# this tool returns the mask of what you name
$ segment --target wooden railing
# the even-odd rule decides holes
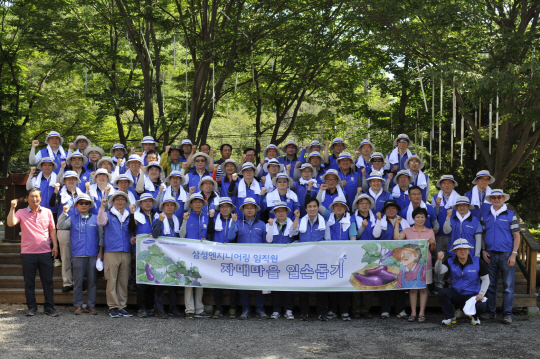
[[[536,289],[537,271],[537,256],[540,249],[540,244],[536,241],[534,237],[530,232],[527,226],[516,211],[515,213],[519,222],[521,239],[520,246],[518,250],[517,263],[525,277],[527,281],[527,294],[534,294]],[[514,210],[510,204],[508,207]]]

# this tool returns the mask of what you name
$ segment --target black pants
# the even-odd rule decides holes
[[[380,292],[381,312],[386,312],[390,313],[391,307],[391,303],[392,295],[396,296],[395,297],[395,313],[398,314],[405,310],[406,302],[406,290],[396,290],[392,291],[384,291]]]
[[[35,288],[36,270],[39,270],[40,279],[41,279],[45,300],[44,308],[54,308],[54,287],[53,282],[54,262],[50,252],[49,253],[33,254],[21,254],[23,273],[25,284],[25,290],[26,302],[28,309],[36,308],[37,306],[35,295]]]
[[[367,291],[365,292],[354,292],[352,302],[352,312],[356,314],[360,314],[369,313],[371,306],[374,292]]]
[[[445,319],[449,319],[454,318],[455,314],[453,305],[458,308],[463,308],[467,300],[468,300],[474,295],[461,295],[451,288],[439,288],[438,298],[440,305],[444,315]],[[474,316],[475,319],[486,311],[487,302],[476,301],[475,308],[476,306],[476,313]]]
[[[165,286],[161,285],[159,286],[155,286],[155,309],[162,311],[164,311],[163,303],[163,299],[165,290],[168,290],[169,308],[169,312],[173,311],[177,304],[177,287],[173,286]]]
[[[339,313],[342,314],[349,313],[351,308],[352,298],[352,292],[330,292],[328,294],[329,310],[337,314],[339,308]]]
[[[315,292],[316,302],[316,309],[318,315],[326,315],[328,311],[328,292]],[[309,306],[309,302],[310,292],[299,292],[299,302],[300,306],[301,314],[309,314],[310,310]]]
[[[224,290],[222,289],[214,289],[214,293],[215,311],[219,310],[219,311],[223,312],[223,298]],[[238,291],[236,290],[229,290],[230,294],[229,295],[230,309],[232,309],[236,310],[236,309],[238,305]]]
[[[156,286],[144,284],[137,284],[137,305],[139,310],[143,310],[150,309],[154,307],[154,293]]]
[[[128,287],[135,287],[137,286],[136,281],[136,276],[137,272],[136,267],[136,260],[135,253],[132,253],[132,256],[130,264],[130,275],[128,281]]]
[[[281,312],[282,306],[285,311],[293,309],[294,305],[293,296],[293,292],[287,291],[272,291],[272,302],[273,312]]]

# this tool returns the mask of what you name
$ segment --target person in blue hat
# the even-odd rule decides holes
[[[391,194],[383,189],[383,184],[385,189],[387,186],[386,181],[381,172],[371,172],[370,176],[366,179],[365,183],[369,183],[369,186],[366,190],[365,194],[372,198],[375,204],[374,213],[378,213],[382,212],[385,201],[393,199]]]
[[[180,145],[181,151],[180,161],[183,162],[187,162],[187,158],[191,155],[194,146],[190,139],[183,139]]]
[[[276,159],[278,164],[280,164],[278,157],[279,157],[281,153],[280,148],[273,144],[269,144],[263,151],[263,158],[260,163],[257,167],[258,177],[259,178],[266,176],[268,172],[267,169],[264,168],[266,163],[273,159]],[[285,166],[281,165],[281,170],[279,171],[284,171],[284,167]]]
[[[443,251],[438,252],[438,259],[435,265],[435,272],[441,276],[448,272],[450,277],[451,288],[441,288],[438,293],[438,299],[445,318],[442,322],[443,325],[451,325],[457,322],[454,308],[463,308],[470,300],[474,301],[472,306],[475,310],[475,314],[471,315],[471,325],[481,325],[480,317],[486,310],[486,304],[485,297],[490,285],[490,280],[489,271],[486,264],[477,257],[471,255],[470,250],[474,249],[466,239],[460,238],[453,241],[451,250],[455,255],[451,258],[445,259],[446,253]]]
[[[105,169],[98,169],[94,175],[94,184],[90,185],[90,182],[87,182],[86,193],[93,199],[94,203],[99,203],[100,205],[102,199],[109,194],[111,194],[115,191],[111,183],[112,175],[108,173]],[[97,206],[93,206],[90,211],[93,215],[97,215],[99,209]]]
[[[262,210],[264,214],[263,218],[275,218],[274,212],[272,210],[277,203],[286,203],[290,210],[288,216],[292,221],[294,211],[299,210],[299,203],[298,196],[290,189],[293,183],[292,179],[286,173],[278,173],[276,177],[273,178],[273,184],[275,188],[264,197],[262,203]]]
[[[337,160],[339,156],[348,146],[344,141],[343,138],[334,138],[330,145],[330,141],[326,140],[325,143],[324,163],[327,168],[337,170],[339,169],[339,164],[338,166]],[[332,155],[329,155],[329,150],[332,151]]]
[[[206,176],[201,179],[198,186],[199,192],[202,196],[206,202],[206,204],[203,208],[203,212],[207,217],[211,209],[215,210],[219,203],[218,185],[216,181],[210,176]],[[190,188],[190,196],[192,192],[192,188]]]
[[[266,228],[266,240],[268,243],[283,244],[293,243],[293,237],[298,234],[298,224],[300,213],[297,208],[294,212],[294,222],[289,218],[288,213],[292,211],[286,202],[276,202],[272,208],[271,213],[275,218],[269,218]],[[272,302],[273,312],[270,318],[273,319],[278,319],[281,315],[281,311],[283,307],[285,320],[294,320],[294,316],[292,312],[294,305],[293,292],[289,291],[272,291]]]
[[[256,179],[256,168],[252,162],[245,162],[239,172],[232,175],[232,180],[227,192],[227,196],[236,201],[235,205],[240,209],[246,198],[250,198],[254,199],[258,207],[262,206],[262,201],[267,192],[267,188],[262,186]],[[243,212],[238,213],[238,218],[241,222],[243,218]],[[257,210],[257,218],[260,219],[260,212]],[[239,178],[240,175],[243,178]]]
[[[143,153],[141,157],[142,161],[145,166],[148,165],[148,161],[149,162],[146,158],[147,153],[151,150],[156,150],[157,146],[157,143],[152,136],[144,136],[142,140],[139,145],[143,148]],[[157,162],[160,162],[161,159],[158,153],[158,157]]]
[[[483,228],[480,220],[472,215],[471,210],[475,208],[470,203],[469,199],[465,196],[461,196],[456,199],[455,203],[451,208],[447,210],[447,216],[443,228],[443,233],[448,236],[449,235],[449,240],[446,246],[440,250],[447,252],[447,256],[455,256],[451,249],[454,241],[458,239],[466,239],[469,243],[473,250],[470,252],[472,256],[480,257],[481,253]]]
[[[128,154],[128,152],[124,145],[120,143],[115,143],[117,144],[114,144],[110,152],[113,157],[112,156],[113,163],[114,161],[115,166],[120,166],[119,170],[119,174],[121,174],[125,173],[126,169],[125,164],[125,158]]]
[[[362,188],[363,192],[367,192],[371,185],[371,182],[367,181],[372,173],[376,173],[380,175],[384,180],[384,191],[389,191],[390,186],[389,185],[393,178],[393,174],[388,170],[383,169],[387,163],[385,158],[383,154],[379,152],[374,152],[370,158],[369,164],[365,167],[359,170],[361,174],[362,180]]]
[[[237,162],[232,159],[228,159],[225,161],[223,161],[219,166],[217,170],[223,174],[220,178],[216,175],[218,186],[220,191],[218,195],[228,197],[229,188],[233,182],[238,181],[238,176],[234,176],[234,174],[238,174],[241,170],[241,166]],[[230,197],[235,203],[237,198]]]
[[[409,136],[405,134],[399,134],[394,142],[395,147],[392,152],[387,155],[387,160],[389,169],[394,175],[395,178],[400,171],[406,170],[405,163],[408,158],[414,154],[409,150],[410,142]],[[394,182],[395,186],[398,183]]]
[[[275,188],[273,179],[277,176],[278,173],[286,173],[284,165],[279,163],[277,159],[273,158],[264,163],[262,167],[262,171],[258,171],[257,177],[260,178],[261,184],[266,187],[268,192],[271,192]]]
[[[87,137],[83,135],[78,135],[72,144],[71,142],[69,145],[68,158],[72,150],[77,150],[82,153],[87,149],[85,148],[92,146],[91,142]]]
[[[62,146],[64,140],[57,131],[51,131],[47,136],[44,143],[48,146],[36,153],[36,148],[39,144],[39,140],[33,140],[31,149],[29,157],[29,161],[30,165],[37,165],[43,158],[48,157],[53,159],[57,166],[55,170],[54,170],[57,175],[61,166],[61,162],[66,160],[67,156]]]
[[[324,183],[320,185],[319,190],[317,195],[317,199],[320,203],[322,213],[327,219],[331,213],[330,207],[334,200],[338,197],[345,197],[345,194],[340,184],[340,179],[338,171],[333,169],[329,169],[321,178]]]
[[[145,192],[135,203],[130,205],[130,212],[133,213],[134,221],[129,222],[130,226],[128,230],[135,235],[131,240],[132,245],[132,254],[136,253],[136,236],[141,235],[151,236],[154,224],[159,218],[155,216],[159,207],[157,200],[153,198],[151,194]],[[136,284],[138,315],[139,318],[146,318],[153,313],[155,286],[146,284]],[[173,310],[172,315],[179,315],[179,312],[175,314]],[[132,267],[132,271],[134,271],[133,266]]]
[[[98,161],[97,168],[100,169],[104,169],[109,173],[112,175],[113,174],[116,167],[115,163],[114,163],[112,158],[108,156],[104,156]]]
[[[286,154],[278,158],[278,161],[285,166],[286,171],[291,178],[298,162],[298,166],[302,163],[297,155],[299,150],[298,146],[294,140],[290,140],[280,149]]]
[[[236,228],[236,224],[238,217],[236,213],[234,213],[235,207],[231,198],[227,197],[220,197],[219,205],[216,207],[217,212],[210,210],[210,217],[208,229],[208,235],[209,239],[215,242],[224,243],[234,242],[235,240],[237,230]],[[218,319],[223,317],[223,298],[224,290],[215,288],[214,291],[215,310],[212,319]],[[229,301],[230,305],[229,310],[229,318],[234,319],[236,316],[236,308],[238,304],[238,291],[230,289],[229,292]]]
[[[427,216],[425,220],[425,226],[430,229],[433,229],[436,235],[440,231],[439,224],[435,210],[430,204],[426,204],[422,199],[422,189],[418,186],[414,185],[409,188],[408,193],[409,203],[399,214],[399,216],[407,220],[410,226],[413,226],[415,222],[412,215],[413,211],[417,208],[423,208],[427,211]]]
[[[98,165],[97,165],[99,161],[104,155],[104,151],[102,148],[95,146],[90,146],[92,147],[87,147],[84,152],[84,155],[88,158],[88,162],[86,163],[85,167],[88,171],[93,172],[98,169]]]
[[[307,214],[305,207],[306,198],[311,197],[315,198],[317,194],[319,185],[318,186],[317,180],[313,177],[314,173],[314,167],[308,163],[303,163],[300,167],[301,178],[294,182],[292,187],[292,191],[297,194],[301,216],[303,217]]]
[[[490,194],[486,195],[486,199],[491,202],[492,206],[487,214],[484,214],[482,218],[482,225],[484,230],[483,251],[482,255],[484,260],[488,265],[490,280],[490,284],[487,293],[487,308],[485,317],[488,319],[496,319],[496,314],[497,286],[500,271],[503,285],[503,301],[501,310],[503,314],[503,324],[512,324],[513,318],[513,304],[516,264],[516,259],[520,243],[519,223],[516,215],[514,211],[509,209],[505,203],[511,197],[500,189],[493,189]]]
[[[422,191],[422,201],[427,202],[429,197],[430,183],[429,176],[422,171],[424,167],[424,163],[422,159],[417,155],[411,155],[405,162],[405,167],[409,172],[412,176],[411,185],[420,187]]]
[[[139,199],[139,195],[138,194],[135,190],[133,186],[133,180],[125,174],[118,176],[117,178],[113,180],[113,188],[116,190],[121,191],[127,194],[129,199],[130,203],[134,203]]]
[[[94,202],[91,197],[86,194],[81,194],[75,201],[74,206],[77,210],[69,211],[71,206],[67,203],[63,208],[63,212],[58,221],[58,229],[69,231],[70,235],[71,259],[73,270],[73,298],[74,314],[79,315],[83,313],[88,313],[92,315],[97,315],[96,305],[97,289],[96,282],[97,278],[96,263],[98,257],[99,247],[99,242],[103,237],[103,229],[97,225],[97,216],[90,213],[90,209],[94,207]],[[87,283],[87,307],[83,310],[83,282],[86,277]]]
[[[211,172],[207,168],[212,160],[206,153],[202,152],[197,152],[189,157],[187,162],[184,165],[187,181],[187,185],[189,188],[194,187],[196,192],[200,181],[204,177],[211,176]],[[213,167],[213,161],[212,164]]]
[[[135,191],[136,186],[141,179],[144,183],[144,176],[141,169],[142,167],[142,161],[139,155],[135,154],[131,154],[126,163],[126,171],[124,174],[131,182],[130,188],[131,188]],[[119,167],[117,165],[117,170]],[[118,177],[119,173],[118,175],[115,177]]]
[[[495,178],[491,175],[489,171],[485,170],[481,170],[476,174],[475,178],[472,182],[475,186],[469,191],[463,195],[470,199],[470,203],[475,207],[471,211],[472,215],[480,219],[484,216],[488,214],[492,206],[492,205],[487,198],[491,193],[493,191],[489,185],[495,182]]]
[[[362,189],[362,179],[358,172],[355,169],[354,161],[351,156],[348,152],[343,152],[338,156],[337,162],[339,167],[338,172],[341,182],[341,186],[345,194],[346,199],[348,204],[351,205],[355,198],[361,193]]]
[[[173,171],[166,177],[165,182],[169,184],[157,199],[158,199],[159,206],[165,197],[171,197],[175,198],[180,208],[175,212],[175,216],[181,221],[183,220],[184,209],[185,203],[187,199],[187,194],[183,187],[185,184],[186,179],[185,178],[180,171]]]
[[[322,176],[326,173],[326,168],[323,163],[324,159],[322,155],[316,151],[312,151],[306,158],[306,164],[309,164],[313,167],[314,171],[313,177],[317,180],[317,184],[320,185],[323,183]],[[296,168],[293,179],[297,180],[301,177],[300,168]]]
[[[399,204],[401,208],[405,208],[409,205],[410,201],[409,196],[409,189],[411,185],[413,178],[411,174],[406,170],[400,170],[395,176],[393,180],[395,185],[393,188],[391,193],[394,200]]]
[[[257,218],[257,214],[260,210],[257,199],[246,197],[238,208],[243,215],[241,219],[238,215],[235,231],[236,229],[236,243],[266,243],[266,224]],[[268,317],[264,310],[265,299],[262,291],[256,291],[240,290],[240,301],[242,308],[242,312],[239,318],[241,320],[246,320],[250,317],[251,309],[249,298],[251,292],[255,297],[256,318],[264,319],[268,318]],[[230,318],[234,318],[233,317],[230,313]]]
[[[357,171],[361,173],[361,170],[365,168],[365,173],[371,173],[371,166],[370,162],[372,154],[375,152],[375,146],[370,140],[364,139],[361,143],[357,148],[355,152],[356,163],[356,167]]]
[[[53,159],[45,156],[37,166],[37,168],[40,171],[36,177],[34,177],[36,167],[32,167],[31,167],[29,176],[26,185],[26,189],[29,190],[33,188],[38,188],[41,192],[41,201],[40,206],[50,209],[53,214],[53,217],[56,221],[57,217],[58,207],[56,206],[51,207],[49,204],[50,199],[55,195],[55,186],[57,182],[57,175],[54,171],[57,167],[57,166]]]
[[[310,144],[303,147],[300,153],[299,158],[301,164],[308,163],[307,161],[306,163],[306,152],[309,156],[312,152],[322,153],[324,151],[324,147],[319,140],[312,140]],[[321,162],[322,163],[324,159],[322,159]]]
[[[77,150],[70,155],[67,159],[61,163],[61,169],[58,174],[58,178],[60,179],[63,177],[64,171],[74,171],[79,176],[80,182],[76,185],[81,191],[85,191],[87,181],[90,182],[92,176],[90,172],[84,166],[88,161],[87,157],[85,156]]]
[[[135,189],[139,195],[143,193],[150,193],[153,197],[157,199],[164,190],[166,188],[166,184],[162,180],[162,176],[164,173],[163,169],[156,160],[148,163],[148,165],[146,168],[146,173],[143,181],[139,181]]]

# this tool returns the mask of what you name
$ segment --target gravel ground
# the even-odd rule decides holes
[[[109,318],[106,309],[101,306],[99,316],[82,315],[78,316],[72,315],[72,308],[67,306],[57,306],[60,316],[54,319],[42,314],[42,306],[36,317],[25,317],[25,305],[0,304],[0,342],[3,358],[107,358],[111,357],[126,358],[360,358],[406,358],[410,357],[451,358],[455,357],[478,358],[491,357],[540,358],[540,317],[516,316],[512,326],[503,325],[499,321],[483,322],[481,326],[472,326],[468,319],[461,318],[457,324],[450,327],[440,325],[442,313],[427,312],[427,323],[409,323],[394,317],[386,320],[379,319],[343,321],[335,319],[325,323],[314,320],[308,322],[280,320],[264,320],[252,319],[245,321],[226,319],[178,319],[162,320],[155,318]]]

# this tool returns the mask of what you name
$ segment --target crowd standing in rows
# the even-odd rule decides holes
[[[36,269],[40,272],[45,298],[45,313],[55,317],[52,278],[56,255],[61,255],[63,292],[73,291],[74,314],[95,314],[97,267],[103,266],[109,315],[114,318],[132,316],[126,309],[129,289],[137,291],[138,317],[154,316],[164,319],[178,315],[176,287],[135,284],[135,237],[140,234],[214,241],[224,243],[290,243],[295,241],[427,239],[429,244],[427,266],[419,264],[419,246],[406,245],[402,252],[412,260],[395,288],[406,288],[416,282],[426,282],[429,289],[409,290],[411,314],[406,313],[405,290],[380,291],[381,318],[389,318],[393,298],[397,317],[424,323],[428,293],[438,296],[445,317],[443,324],[454,324],[466,302],[477,309],[470,322],[480,325],[480,318],[491,319],[496,317],[497,280],[500,272],[503,284],[503,323],[512,323],[515,262],[520,239],[517,217],[505,204],[510,195],[488,186],[495,180],[488,171],[480,170],[472,181],[473,187],[462,196],[455,190],[459,185],[450,173],[435,181],[439,191],[430,198],[430,178],[423,171],[423,160],[409,150],[410,138],[401,133],[394,142],[395,148],[385,156],[368,140],[363,140],[353,153],[347,151],[349,145],[339,138],[323,143],[315,140],[302,148],[291,140],[281,147],[270,144],[263,150],[263,159],[256,164],[256,150],[245,148],[240,163],[231,158],[233,147],[227,143],[220,146],[221,159],[206,143],[197,147],[187,140],[158,152],[158,143],[149,135],[140,142],[143,155],[116,143],[108,155],[84,136],[78,136],[65,152],[61,135],[53,130],[45,140],[46,147],[36,152],[39,141],[33,141],[29,161],[32,166],[28,182],[28,207],[15,211],[18,202],[13,200],[7,222],[9,227],[21,223],[22,239],[21,251],[28,316],[38,312],[34,293]],[[324,321],[333,318],[371,318],[370,309],[374,292],[316,292],[317,319]],[[267,318],[263,291],[231,290],[228,317],[246,319],[251,316],[250,295],[255,297],[255,317]],[[184,287],[185,318],[208,317],[202,301],[203,288]],[[272,291],[272,318],[293,319],[293,292]],[[300,320],[309,320],[309,293],[299,293]],[[215,319],[224,316],[223,290],[214,289]],[[87,283],[87,306],[83,306],[83,280]],[[169,305],[167,313],[162,302],[167,289]],[[446,272],[450,281],[445,289]],[[242,309],[238,316],[236,310],[239,303]]]

